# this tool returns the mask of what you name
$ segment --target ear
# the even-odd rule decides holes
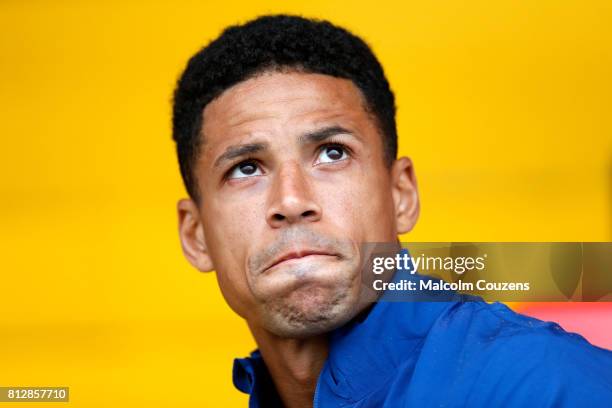
[[[403,234],[412,230],[418,218],[420,210],[420,206],[417,185],[412,161],[408,157],[403,157],[396,160],[392,166],[391,172],[392,180],[392,196],[394,204],[396,223],[396,227],[398,234]]]
[[[183,199],[178,202],[177,206],[179,223],[179,234],[184,255],[191,264],[201,272],[211,272],[214,268],[208,250],[205,238],[203,225],[199,213],[198,207],[192,199]]]

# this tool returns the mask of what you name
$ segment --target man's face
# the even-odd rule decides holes
[[[364,307],[361,270],[364,255],[360,244],[366,242],[395,242],[398,230],[406,230],[404,224],[398,226],[398,198],[397,179],[407,174],[411,177],[411,170],[395,172],[385,165],[382,139],[374,118],[366,111],[363,96],[351,81],[325,75],[293,72],[268,72],[235,85],[205,107],[203,114],[202,145],[195,170],[202,199],[197,211],[199,233],[193,233],[203,260],[197,266],[205,270],[208,258],[217,273],[219,285],[229,305],[252,325],[258,325],[278,335],[290,337],[304,337],[326,332],[347,322]]]

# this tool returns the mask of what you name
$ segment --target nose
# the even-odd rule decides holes
[[[317,204],[313,195],[306,175],[301,167],[296,163],[289,163],[282,166],[277,173],[270,191],[270,204],[266,216],[268,224],[273,228],[278,228],[302,222],[315,222],[321,219],[322,212],[320,206]]]

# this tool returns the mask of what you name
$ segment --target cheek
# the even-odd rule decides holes
[[[253,223],[255,215],[252,207],[241,201],[233,201],[233,203],[228,202],[219,206],[211,206],[205,209],[205,235],[208,248],[216,273],[219,286],[224,297],[231,308],[242,317],[246,318],[254,303],[253,296],[247,283],[245,265],[245,260],[249,249],[253,244]]]
[[[358,242],[385,242],[396,238],[394,234],[395,228],[394,209],[388,177],[386,173],[359,170],[352,172],[336,182],[320,186],[319,195],[322,199],[321,203],[326,224],[334,224],[336,230]]]
[[[261,230],[264,219],[264,195],[254,191],[249,190],[232,194],[215,192],[210,195],[215,198],[203,207],[207,231],[206,238],[215,253],[223,254],[223,258],[218,261],[225,263],[231,260],[242,268],[244,258]]]

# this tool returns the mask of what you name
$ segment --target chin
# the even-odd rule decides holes
[[[343,325],[354,317],[360,310],[356,294],[350,290],[339,291],[314,285],[308,285],[292,291],[288,296],[268,302],[264,307],[264,326],[271,332],[281,337],[296,338],[307,338],[323,334]]]

